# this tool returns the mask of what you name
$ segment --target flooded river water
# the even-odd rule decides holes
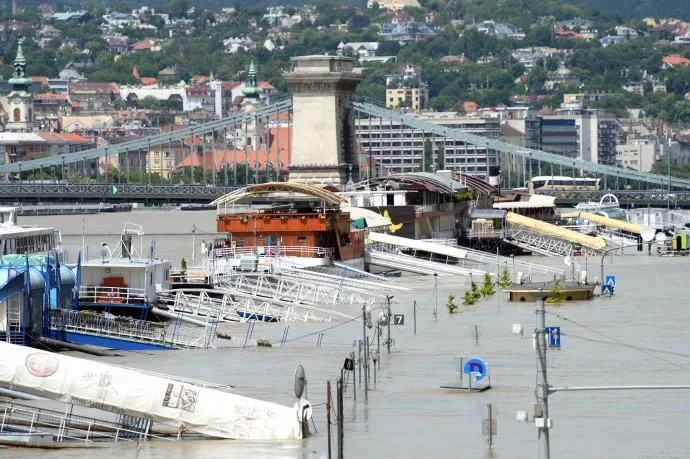
[[[365,403],[363,390],[358,387],[356,404],[352,397],[352,384],[348,388],[345,404],[345,457],[412,458],[538,458],[537,431],[533,423],[517,423],[516,412],[535,400],[536,363],[531,336],[535,321],[535,304],[508,304],[504,295],[481,300],[474,306],[461,308],[461,314],[448,315],[444,306],[449,293],[461,298],[467,281],[461,277],[440,277],[438,283],[438,321],[432,316],[436,304],[433,278],[406,274],[395,281],[413,289],[407,292],[391,292],[402,302],[393,306],[393,314],[405,314],[405,325],[390,329],[395,343],[389,356],[383,351],[378,378]],[[547,314],[547,326],[562,326],[562,349],[548,351],[548,378],[552,386],[686,384],[690,379],[690,351],[688,344],[688,258],[663,258],[633,253],[606,259],[605,271],[618,277],[615,297],[557,306],[547,306],[547,310],[570,320]],[[326,380],[330,380],[335,393],[335,382],[355,340],[362,338],[361,322],[322,324],[291,324],[286,348],[234,349],[123,353],[122,357],[98,359],[127,366],[234,385],[238,394],[292,406],[294,399],[292,388],[295,366],[304,365],[308,379],[308,398],[316,406],[313,415],[318,433],[303,441],[277,442],[209,441],[146,442],[137,457],[155,459],[186,458],[326,458],[326,427],[325,400]],[[690,458],[690,437],[685,429],[690,418],[690,391],[647,391],[563,392],[550,396],[552,457],[577,459]],[[145,227],[144,251],[148,250],[150,238],[156,240],[156,256],[170,258],[177,267],[184,256],[189,263],[192,250],[191,225],[212,233],[215,228],[214,212],[187,212],[139,211],[130,213],[85,216],[85,231],[99,236],[87,236],[85,242],[96,259],[102,240],[114,248],[124,221],[133,221]],[[477,356],[490,364],[493,390],[471,395],[438,387],[455,379],[453,358]],[[0,450],[0,457],[51,457],[70,458],[135,457],[135,445],[118,443],[104,449],[36,452]],[[21,223],[49,225],[61,230],[72,260],[82,245],[82,216],[76,216],[21,218]],[[491,454],[486,451],[481,433],[481,407],[488,402],[498,407],[498,431]],[[256,324],[253,336],[280,342],[285,324]],[[245,336],[247,325],[236,324],[220,327],[234,336]],[[599,275],[599,258],[587,260],[590,280]],[[534,257],[532,261],[563,268],[562,259]],[[482,326],[478,346],[469,332],[472,325]],[[523,324],[525,338],[512,334],[512,324]],[[341,307],[343,311],[354,316],[361,311],[357,305]],[[418,303],[416,336],[413,332],[413,301]],[[323,346],[316,348],[317,333],[324,331]],[[196,244],[204,237],[196,234]]]

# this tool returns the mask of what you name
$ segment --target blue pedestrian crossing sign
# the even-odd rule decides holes
[[[561,347],[561,332],[560,327],[546,327],[545,329],[548,340],[549,347]]]
[[[605,285],[610,286],[615,286],[616,284],[616,277],[614,276],[606,276],[605,283]]]
[[[608,294],[609,295],[613,295],[614,293],[614,286],[612,285],[602,285],[602,295]]]

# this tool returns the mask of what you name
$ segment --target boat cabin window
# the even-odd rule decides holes
[[[546,182],[546,180],[535,180],[532,182],[534,188],[540,188],[544,186]]]
[[[307,237],[303,236],[299,236],[298,239],[298,243],[306,243],[307,241]]]
[[[243,237],[237,237],[236,240],[236,247],[241,248],[245,247],[245,238]]]

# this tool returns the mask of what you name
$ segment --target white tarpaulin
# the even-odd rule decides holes
[[[260,440],[275,439],[298,439],[302,436],[297,409],[214,390],[81,359],[0,342],[0,387],[74,404],[152,420],[158,423],[185,429],[214,437]]]

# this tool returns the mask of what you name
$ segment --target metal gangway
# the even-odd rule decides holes
[[[5,434],[2,443],[11,445],[13,443],[9,434],[20,436],[34,436],[47,435],[52,437],[48,444],[61,443],[75,443],[92,444],[98,442],[114,442],[127,441],[136,442],[140,440],[161,440],[174,441],[176,437],[151,433],[151,421],[147,420],[122,416],[118,416],[117,422],[108,421],[96,418],[72,414],[71,409],[64,412],[17,403],[13,401],[0,401],[0,433]],[[23,442],[18,440],[14,446],[23,446]],[[170,433],[174,435],[172,428]]]
[[[563,269],[542,265],[518,259],[514,257],[507,257],[465,247],[458,245],[455,239],[429,239],[424,241],[450,246],[462,249],[467,251],[467,259],[477,263],[485,265],[488,267],[493,266],[497,266],[501,267],[507,265],[523,268],[528,273],[552,274],[561,275],[565,272]]]
[[[224,289],[257,297],[263,297],[303,305],[310,305],[325,304],[329,305],[352,304],[372,304],[385,301],[386,295],[378,292],[386,285],[379,285],[377,289],[352,286],[352,281],[346,286],[344,281],[338,283],[317,281],[312,278],[306,279],[302,276],[291,274],[283,272],[279,275],[256,273],[241,273],[224,279],[217,286]]]
[[[287,276],[296,277],[302,279],[307,279],[312,282],[327,284],[332,284],[336,282],[342,286],[351,289],[361,289],[367,291],[372,291],[379,292],[383,290],[408,291],[412,289],[401,285],[389,282],[379,282],[356,278],[351,278],[344,275],[340,276],[324,273],[312,271],[308,269],[295,268],[279,272],[283,276]],[[347,271],[343,270],[344,274]]]
[[[277,299],[262,298],[249,294],[223,289],[188,289],[167,290],[159,292],[158,297],[159,301],[167,305],[170,311],[183,314],[187,317],[199,318],[203,321],[214,319],[220,322],[245,322],[249,320],[254,320],[271,322],[275,321],[294,322],[330,322],[334,316],[350,321],[356,318],[337,311],[329,310],[306,304],[297,304]]]
[[[195,327],[185,326],[179,321],[168,323],[160,323],[114,316],[110,314],[104,314],[86,311],[59,309],[50,309],[50,329],[58,331],[65,331],[88,335],[106,337],[149,344],[183,349],[192,348],[211,348],[215,345],[217,322],[209,321],[208,326],[202,329]]]
[[[506,237],[505,242],[535,253],[548,257],[557,256],[567,256],[572,254],[573,250],[573,243],[569,241],[551,236],[535,231],[530,230],[524,227],[517,225],[508,225],[506,229]],[[601,255],[601,251],[584,246],[582,246],[580,251],[587,256],[594,256]]]
[[[484,271],[463,268],[452,264],[448,264],[448,259],[445,263],[441,261],[433,261],[404,254],[398,251],[391,251],[377,250],[372,247],[365,250],[365,261],[371,264],[383,267],[411,272],[425,275],[454,276],[461,275],[466,276],[473,275],[484,275]]]

